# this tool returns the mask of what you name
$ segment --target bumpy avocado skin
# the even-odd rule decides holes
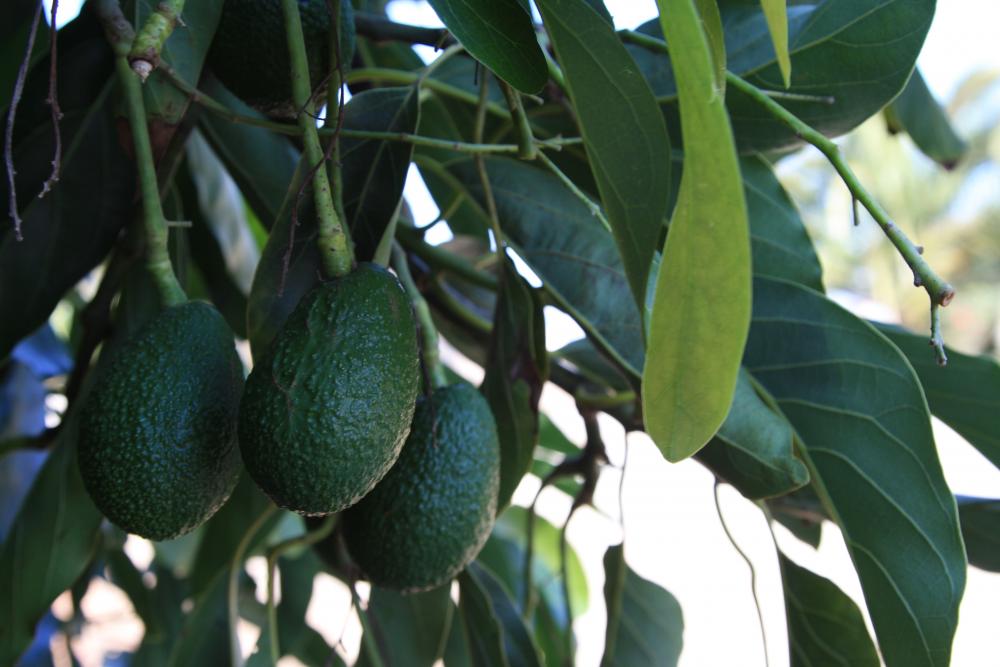
[[[226,0],[207,61],[212,71],[227,88],[250,106],[273,117],[289,118],[294,116],[296,111],[292,98],[289,55],[281,0]],[[299,0],[311,84],[316,87],[329,75],[329,30],[331,22],[326,0]],[[317,107],[321,105],[326,96],[324,91],[319,91]],[[351,17],[347,6],[343,16]]]
[[[410,302],[395,276],[379,266],[363,264],[346,276],[317,286],[302,299],[249,375],[240,407],[239,440],[245,466],[256,483],[278,506],[307,515],[322,515],[346,509],[370,491],[394,464],[409,431],[420,380],[415,325]]]
[[[164,310],[124,345],[92,389],[82,413],[79,459],[81,474],[89,494],[103,514],[122,529],[152,540],[166,540],[185,534],[211,517],[226,502],[238,479],[240,464],[236,440],[236,418],[243,381],[242,366],[234,347],[233,334],[218,311],[206,303],[190,302]]]
[[[398,461],[383,481],[359,503],[344,514],[344,536],[351,556],[372,583],[406,592],[414,592],[434,588],[452,579],[476,556],[488,537],[494,523],[499,485],[499,444],[494,418],[486,401],[478,391],[465,382],[438,390],[418,403],[411,432]]]

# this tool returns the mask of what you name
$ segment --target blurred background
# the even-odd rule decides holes
[[[567,535],[582,564],[590,604],[574,621],[578,639],[577,665],[598,666],[604,643],[603,553],[626,536],[626,560],[637,573],[663,586],[679,599],[685,619],[683,667],[789,664],[780,576],[769,530],[758,508],[728,487],[721,487],[717,509],[713,476],[696,461],[668,465],[645,434],[625,434],[618,422],[602,417],[600,424],[611,462],[598,484],[594,505],[575,514]],[[945,105],[958,134],[970,145],[967,155],[949,172],[925,157],[905,134],[891,135],[882,116],[872,119],[839,142],[857,176],[926,253],[929,262],[956,287],[959,296],[943,313],[945,341],[960,352],[997,355],[1000,347],[1000,55],[993,32],[1000,23],[1000,5],[989,0],[942,1],[918,64],[932,92]],[[820,153],[807,148],[778,162],[778,175],[801,210],[824,267],[824,280],[832,297],[862,317],[900,323],[919,333],[929,328],[926,294],[911,287],[912,276],[876,225],[865,216],[853,226],[851,196]],[[84,665],[119,664],[114,656],[136,648],[144,630],[125,595],[106,582],[95,580],[82,598],[81,609],[90,622],[71,640],[74,657]],[[996,621],[1000,614],[1000,576],[970,568],[952,662],[958,667],[996,666],[1000,650]],[[0,435],[18,428],[9,417],[55,422],[64,406],[58,394],[48,394],[47,414],[18,412],[16,402],[47,391],[37,379],[65,374],[70,362],[51,352],[59,342],[42,335],[19,347],[14,356],[27,375],[23,384],[8,380],[0,400]],[[1000,472],[947,427],[935,420],[935,433],[946,477],[956,495],[1000,497]],[[360,628],[347,588],[330,576],[318,576],[307,620],[331,644],[340,643],[345,656],[357,656]],[[818,551],[804,545],[779,526],[776,536],[787,555],[835,582],[864,609],[860,587],[839,531],[828,523]],[[4,535],[24,493],[45,454],[18,451],[0,459],[0,539]],[[585,442],[584,426],[571,397],[550,384],[542,395],[542,410],[577,444]],[[656,15],[654,0],[605,0],[618,28],[633,28]],[[405,194],[418,224],[434,221],[439,214],[415,169],[411,169]],[[388,5],[391,19],[430,27],[441,25],[426,2],[397,0]],[[583,334],[565,315],[547,311],[547,346],[553,350]],[[539,496],[538,514],[561,526],[569,512],[570,498],[549,488]],[[723,531],[720,515],[751,563],[763,616],[765,645],[754,604],[751,570]],[[45,634],[54,664],[71,664],[65,633]],[[448,347],[445,360],[471,381],[480,381],[482,370]],[[149,542],[130,536],[125,550],[140,568],[154,555]],[[515,495],[515,504],[529,505],[540,480],[529,476]],[[72,613],[68,595],[56,601],[50,621],[53,629]],[[245,621],[240,631],[244,651],[250,651],[260,630]],[[60,24],[76,15],[81,0],[60,1]],[[258,557],[247,566],[263,593],[265,565]],[[427,238],[445,243],[452,236],[442,221]],[[51,323],[56,334],[65,334],[58,310]],[[420,54],[432,59],[429,47]]]

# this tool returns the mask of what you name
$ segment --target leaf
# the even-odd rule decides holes
[[[542,302],[537,290],[530,287],[506,256],[503,265],[488,359],[481,391],[488,401],[496,420],[501,456],[498,512],[508,505],[512,495],[531,465],[533,452],[538,439],[539,422],[538,402],[548,375],[548,367]]]
[[[878,667],[880,661],[874,645],[869,635],[861,613],[856,604],[832,582],[798,565],[779,552],[779,559],[783,583],[791,662],[791,667],[809,667],[813,665],[849,665],[853,667]]]
[[[789,88],[791,84],[791,66],[788,42],[788,20],[786,4],[785,0],[761,0],[761,4],[774,49],[774,53],[777,60],[785,88]]]
[[[601,663],[602,667],[640,665],[658,665],[669,667],[677,665],[683,643],[683,615],[680,605],[674,596],[656,584],[637,575],[625,562],[623,544],[608,547],[604,557],[605,581],[604,590],[608,616],[604,655]]]
[[[449,630],[452,626],[452,602],[450,598],[451,587],[450,583],[427,592],[404,595],[391,590],[373,586],[367,610],[368,622],[374,633],[382,663],[394,667],[425,667],[433,664],[442,656]],[[358,664],[359,667],[373,664],[367,653],[362,649]]]
[[[659,248],[664,219],[667,215],[668,187],[670,180],[670,141],[651,90],[612,28],[595,10],[582,0],[538,0],[537,4],[558,57],[604,206],[636,303],[644,304],[650,266],[655,251]]]
[[[991,572],[1000,572],[1000,500],[959,497],[957,499],[963,537],[967,551],[969,564],[983,570]]]
[[[525,93],[533,94],[540,91],[548,78],[546,61],[536,39],[530,13],[522,3],[516,0],[428,0],[430,4],[442,21],[473,57],[480,61],[512,86]]]
[[[923,153],[943,166],[947,169],[953,169],[967,151],[968,145],[954,130],[946,112],[931,93],[919,69],[916,69],[901,93],[889,106],[886,111],[902,130],[906,131]]]
[[[0,640],[0,664],[12,665],[31,642],[36,624],[59,594],[71,586],[90,563],[99,543],[99,528],[102,517],[87,495],[77,468],[76,441],[79,428],[78,409],[66,417],[57,442],[31,488],[0,550]]]
[[[822,0],[788,3],[788,42],[791,67],[796,73],[794,82],[786,90],[765,17],[758,0],[728,0],[719,4],[727,39],[728,69],[759,87],[769,90],[812,96],[817,100],[779,100],[788,110],[827,136],[838,136],[849,131],[879,111],[903,89],[914,66],[934,14],[935,0]],[[739,150],[746,153],[786,149],[801,145],[801,139],[744,94],[730,90],[726,100]],[[628,48],[665,106],[668,128],[672,133],[678,122],[676,80],[664,56],[632,45]],[[643,32],[661,35],[655,20],[639,28]]]
[[[1000,365],[995,358],[987,356],[970,356],[946,349],[949,361],[946,367],[938,366],[928,344],[929,337],[918,335],[896,326],[876,323],[876,328],[890,340],[906,357],[915,370],[925,393],[932,413],[954,429],[996,466],[1000,469],[1000,425],[997,420],[1000,409]]]
[[[168,664],[172,667],[185,667],[189,665],[222,665],[229,664],[231,660],[227,607],[228,572],[224,571],[218,573],[205,589],[195,596],[193,609],[187,616],[180,634],[173,646]]]
[[[679,86],[685,156],[680,192],[663,252],[650,321],[642,391],[643,413],[647,431],[667,459],[675,462],[688,457],[705,445],[723,422],[731,404],[749,324],[751,264],[748,222],[740,172],[725,106],[713,84],[711,57],[692,0],[658,0]]]
[[[698,455],[698,459],[748,498],[757,500],[786,494],[809,483],[809,472],[794,453],[792,428],[784,417],[772,410],[758,394],[748,373],[741,369],[731,409],[718,433]]]
[[[795,284],[760,277],[755,281],[754,318],[744,363],[756,380],[765,387],[798,433],[815,488],[831,516],[838,522],[856,567],[884,657],[888,666],[947,665],[965,581],[965,559],[954,501],[944,479],[936,453],[926,403],[914,372],[896,348],[872,327],[816,293]]]
[[[460,589],[459,611],[462,617],[471,664],[481,667],[505,667],[509,664],[504,647],[503,631],[488,594],[469,572],[465,571],[458,578]]]
[[[712,58],[715,85],[717,90],[724,94],[726,86],[725,78],[726,68],[726,51],[722,21],[717,0],[695,0],[695,4],[710,51]]]
[[[489,597],[494,613],[501,627],[505,654],[511,666],[540,667],[539,652],[519,612],[501,581],[479,562],[474,561],[467,567],[467,573]]]

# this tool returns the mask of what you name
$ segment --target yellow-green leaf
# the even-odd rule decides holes
[[[709,44],[715,73],[715,83],[718,90],[724,93],[725,87],[726,57],[726,50],[721,16],[718,5],[716,0],[696,0],[696,7],[702,22],[702,26]]]
[[[715,89],[712,57],[693,0],[657,0],[678,87],[685,156],[679,198],[670,227],[656,284],[643,377],[642,400],[647,431],[669,461],[678,461],[690,456],[707,443],[726,417],[735,390],[741,357],[749,326],[751,299],[751,265],[747,210],[731,127],[722,98]]]
[[[791,84],[791,64],[788,45],[788,20],[785,0],[760,0],[770,34],[776,57],[785,87],[789,88]]]

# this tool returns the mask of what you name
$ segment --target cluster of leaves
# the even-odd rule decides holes
[[[817,544],[819,523],[833,521],[842,531],[859,575],[877,638],[869,637],[858,608],[832,583],[781,556],[793,664],[920,665],[948,665],[967,563],[997,571],[998,500],[954,499],[944,480],[930,428],[932,412],[1000,466],[1000,365],[951,352],[948,368],[937,367],[923,336],[862,320],[824,296],[822,269],[794,204],[774,175],[772,163],[800,145],[800,137],[745,93],[726,85],[726,71],[769,92],[788,110],[827,136],[842,134],[888,106],[894,129],[907,131],[929,155],[949,164],[959,151],[944,115],[918,112],[937,106],[912,70],[934,13],[934,0],[717,1],[662,0],[663,17],[632,34],[617,33],[601,0],[535,0],[543,25],[534,26],[526,1],[430,2],[451,33],[415,30],[386,21],[382,2],[355,0],[356,45],[335,173],[359,260],[373,258],[387,229],[403,244],[441,335],[486,369],[482,389],[497,416],[502,448],[501,507],[529,470],[585,503],[603,461],[597,435],[580,451],[537,411],[541,387],[550,380],[575,395],[585,417],[604,410],[631,430],[647,430],[670,461],[693,456],[808,543]],[[5,479],[38,473],[29,491],[3,480],[4,507],[21,507],[0,526],[0,663],[26,662],[53,627],[47,609],[68,588],[78,600],[93,577],[106,578],[127,593],[147,630],[135,664],[237,664],[231,639],[240,615],[265,629],[250,663],[292,654],[307,664],[340,663],[341,657],[303,620],[316,574],[325,570],[353,584],[348,570],[306,548],[274,550],[307,529],[296,516],[275,512],[244,475],[230,503],[191,536],[158,545],[148,570],[140,572],[123,551],[124,534],[106,526],[84,491],[75,463],[77,414],[98,345],[97,372],[124,339],[154,313],[154,287],[139,261],[134,163],[119,136],[119,95],[102,27],[89,7],[59,33],[58,84],[63,151],[59,184],[43,199],[35,196],[52,169],[53,121],[46,104],[50,70],[47,36],[39,32],[10,143],[24,239],[0,229],[0,358],[4,358],[0,411]],[[166,213],[172,219],[171,258],[188,295],[212,301],[255,353],[266,344],[320,272],[311,204],[298,194],[304,170],[296,127],[259,117],[214,80],[205,62],[223,2],[190,2],[144,91]],[[480,556],[459,578],[457,605],[449,587],[406,597],[375,587],[363,611],[365,664],[564,665],[573,658],[572,618],[592,603],[578,561],[556,527],[509,506]],[[620,546],[605,554],[606,664],[675,663],[681,651],[682,614],[672,595],[629,569]],[[19,0],[0,8],[0,106],[8,107],[37,4]],[[456,240],[434,247],[411,222],[401,196],[410,165],[417,167]],[[269,553],[280,572],[281,602],[274,611],[256,602],[242,562],[253,553]],[[579,323],[587,338],[548,353],[542,308],[555,306]],[[61,391],[70,401],[58,429],[45,430],[41,413],[49,377],[68,373]],[[410,47],[413,42],[447,43],[452,38],[465,48],[428,67]],[[140,26],[154,0],[134,0],[125,13]],[[516,254],[542,282],[535,288],[513,267]],[[99,288],[80,282],[101,266]],[[66,339],[52,337],[49,320],[60,322]]]

